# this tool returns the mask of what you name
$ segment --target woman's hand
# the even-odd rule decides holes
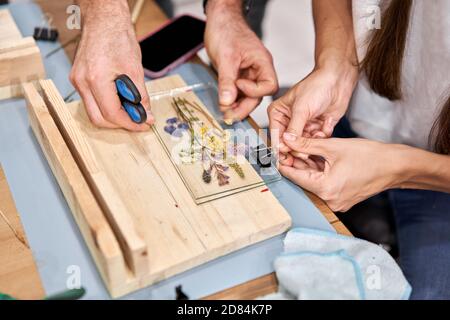
[[[353,90],[357,80],[358,73],[357,68],[350,66],[341,66],[335,69],[327,68],[320,68],[315,70],[304,79],[294,86],[283,96],[272,103],[268,109],[269,123],[271,134],[280,137],[285,133],[295,139],[296,137],[315,138],[321,138],[330,137],[336,124],[346,112]],[[284,146],[280,144],[280,151],[285,152],[290,151]]]
[[[141,59],[141,53],[131,21],[128,5],[125,1],[100,2],[83,0],[79,1],[83,14],[83,26],[82,35],[70,77],[71,82],[78,91],[83,100],[88,115],[92,123],[98,127],[115,128],[123,128],[134,131],[148,130],[150,125],[154,120],[150,112],[150,103],[144,82],[144,74]],[[147,111],[147,124],[135,124],[123,109],[118,96],[114,80],[121,74],[127,74],[136,85],[142,97],[141,103]]]
[[[207,21],[205,36],[205,46],[212,62],[218,71],[219,93],[219,102],[226,121],[241,120],[246,117],[261,101],[264,96],[274,94],[278,89],[278,83],[271,55],[261,41],[245,22],[242,12],[241,1],[209,1],[206,9]]]
[[[408,167],[407,163],[408,159],[402,156],[404,151],[412,148],[406,146],[386,144],[363,139],[318,139],[298,138],[294,140],[288,140],[284,134],[283,141],[292,152],[280,155],[279,169],[282,174],[300,186],[314,193],[326,202],[332,211],[346,211],[356,204],[384,190],[400,186],[404,183],[406,178],[404,169]]]

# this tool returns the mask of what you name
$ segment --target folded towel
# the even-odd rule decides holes
[[[381,247],[367,241],[330,232],[301,228],[295,228],[288,233],[284,241],[284,252],[275,261],[275,268],[280,287],[280,293],[269,298],[294,299],[368,299],[372,300],[379,299],[408,299],[411,292],[411,287],[393,258]]]

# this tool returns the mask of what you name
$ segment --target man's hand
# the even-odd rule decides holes
[[[211,61],[218,71],[219,89],[219,100],[225,121],[242,120],[259,104],[264,96],[273,94],[279,89],[271,55],[254,32],[250,30],[244,19],[241,8],[242,4],[240,0],[232,0],[224,1],[218,0],[216,1],[209,1],[206,9],[207,17],[207,22],[205,34],[205,45]]]
[[[340,72],[326,69],[317,69],[293,87],[282,97],[272,103],[268,109],[269,123],[272,134],[276,134],[280,137],[286,132],[293,140],[297,137],[316,138],[321,138],[330,137],[336,124],[345,113],[355,85],[357,77],[357,68],[349,67],[347,71]],[[288,151],[284,145],[280,145],[280,151],[284,152]]]
[[[141,53],[131,21],[127,2],[122,0],[106,2],[90,1],[79,1],[81,9],[83,21],[82,35],[70,77],[72,83],[81,95],[88,115],[93,124],[99,127],[112,128],[123,128],[133,131],[141,131],[148,130],[150,125],[154,120],[150,112],[150,103],[144,82],[144,74],[141,59]],[[119,74],[127,74],[136,85],[142,97],[142,104],[147,111],[147,124],[135,124],[123,109],[118,96],[114,81]]]

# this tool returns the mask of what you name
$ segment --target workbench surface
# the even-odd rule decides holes
[[[87,290],[86,298],[101,299],[109,297],[81,235],[56,181],[30,128],[24,99],[0,101],[0,162],[3,167],[19,212],[47,294],[65,290],[66,284],[74,273],[80,272],[81,283]],[[282,251],[282,236],[278,236],[233,253],[126,296],[131,299],[173,299],[175,295],[174,286],[182,285],[185,292],[192,298],[200,298],[273,272],[272,260]],[[294,227],[299,226],[327,230],[335,230],[302,190],[284,178],[283,180],[270,185],[272,191],[292,217]],[[68,80],[71,64],[64,51],[62,50],[44,61],[48,78],[52,78],[63,96],[69,94],[73,89]],[[22,2],[0,7],[9,8],[24,37],[31,35],[34,27],[42,22],[42,13],[36,4]],[[172,73],[180,73],[188,83],[205,82],[212,80],[211,76],[203,66],[192,64],[185,64]],[[43,55],[55,48],[58,44],[38,42]],[[333,224],[341,224],[336,219]],[[245,125],[250,126],[246,121]]]

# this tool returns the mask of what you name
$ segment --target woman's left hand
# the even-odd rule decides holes
[[[287,135],[283,137],[283,141],[292,151],[287,154],[280,154],[279,169],[282,174],[300,186],[314,193],[324,200],[333,211],[347,211],[354,205],[380,192],[400,185],[402,178],[401,172],[402,164],[402,157],[398,155],[404,147],[400,145],[391,145],[363,139],[311,139],[299,137],[295,139]]]

